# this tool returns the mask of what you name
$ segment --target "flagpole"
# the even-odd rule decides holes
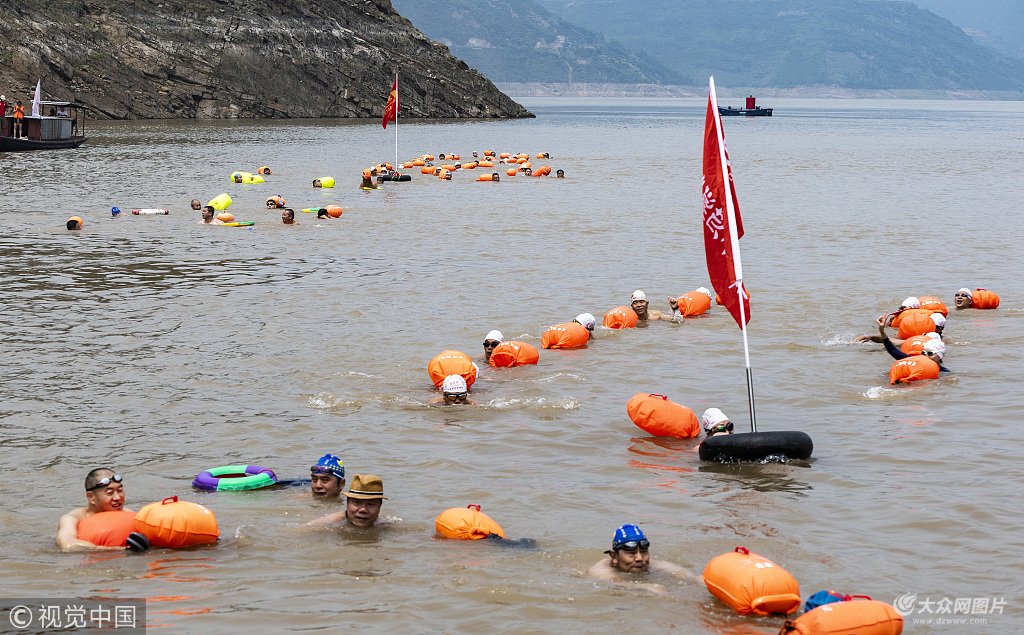
[[[395,89],[396,106],[395,113],[395,170],[397,170],[399,165],[398,158],[399,154],[398,149],[398,125],[400,104],[398,82],[398,75],[396,72]]]
[[[735,212],[732,195],[732,185],[731,176],[725,152],[725,145],[721,119],[718,107],[717,96],[713,77],[710,77],[710,90],[713,106],[713,114],[715,119],[720,161],[723,176],[725,180],[725,190],[726,208],[733,261],[736,291],[739,300],[740,314],[740,323],[743,336],[744,353],[745,359],[749,409],[751,420],[751,432],[756,432],[756,419],[752,375],[746,326],[747,320],[746,306],[743,294],[743,284],[742,265],[735,218]]]

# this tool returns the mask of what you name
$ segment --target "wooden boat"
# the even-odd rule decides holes
[[[756,105],[756,100],[751,94],[746,100],[745,108],[718,107],[719,115],[748,116],[772,116],[773,109],[760,107]]]
[[[40,101],[40,117],[25,116],[22,121],[22,137],[18,138],[13,137],[14,128],[13,105],[9,102],[0,141],[0,152],[77,148],[89,138],[85,134],[85,106],[68,102]]]

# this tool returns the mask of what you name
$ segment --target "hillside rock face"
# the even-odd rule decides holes
[[[0,90],[10,97],[31,96],[36,80],[42,78],[44,100],[73,100],[90,106],[99,118],[171,118],[381,117],[396,73],[399,77],[402,118],[507,118],[534,116],[501,92],[489,80],[451,55],[446,47],[429,40],[393,10],[389,0],[162,0],[22,0],[6,4],[0,24]]]

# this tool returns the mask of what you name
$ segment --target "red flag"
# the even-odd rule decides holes
[[[393,121],[397,121],[397,114],[400,110],[400,107],[398,95],[398,77],[396,74],[396,78],[388,98],[384,113],[382,125],[386,129],[388,122]]]
[[[714,86],[712,80],[707,110],[704,139],[703,168],[703,216],[705,249],[709,275],[715,290],[738,324],[742,328],[740,300],[736,287],[741,288],[744,299],[743,315],[747,324],[750,319],[749,296],[743,286],[741,261],[738,240],[743,234],[742,223],[720,120]],[[729,184],[729,193],[726,192],[726,177]]]

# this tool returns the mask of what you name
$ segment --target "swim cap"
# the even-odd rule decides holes
[[[634,524],[626,524],[619,527],[614,534],[612,548],[613,550],[620,548],[623,544],[628,542],[646,540],[646,536],[638,526]]]
[[[701,417],[702,425],[705,431],[719,424],[725,423],[729,421],[728,417],[718,408],[707,408]]]
[[[317,467],[324,467],[329,469],[333,475],[340,479],[344,479],[345,473],[342,461],[340,457],[336,457],[328,453],[317,461]]]
[[[932,313],[930,317],[937,327],[941,327],[945,325],[946,319],[941,313],[935,312],[937,313]]]
[[[69,218],[66,224],[67,229],[71,230],[76,229],[81,229],[85,222],[78,216],[74,216]],[[77,223],[77,227],[73,226]]]
[[[495,340],[499,342],[499,343],[504,341],[503,336],[501,332],[497,330],[492,330],[485,335],[485,340]]]
[[[117,207],[113,207],[112,206],[111,211],[112,216],[116,216],[120,214],[121,210]]]
[[[364,169],[362,175],[363,173],[363,178],[368,179],[370,179],[373,174],[372,170],[370,169]]]
[[[713,299],[714,296],[713,296],[711,291],[705,287],[700,287],[695,291],[703,293],[708,296],[708,297]]]
[[[589,330],[593,330],[595,326],[596,321],[593,315],[589,313],[582,313],[577,316],[574,320]]]
[[[971,290],[967,288],[961,288],[956,292],[959,293],[965,293],[970,297],[973,299],[973,295]]]
[[[921,308],[920,302],[918,298],[912,296],[906,298],[901,305],[902,307],[909,308]]]
[[[468,389],[466,380],[460,375],[455,374],[446,376],[442,385],[442,392],[448,394],[459,394],[466,393]]]
[[[944,357],[945,353],[945,345],[941,340],[935,339],[931,339],[924,344],[922,348],[923,352],[936,354],[940,359]]]
[[[641,290],[636,290],[631,297],[631,302],[638,300],[646,301],[647,299],[646,294]]]

